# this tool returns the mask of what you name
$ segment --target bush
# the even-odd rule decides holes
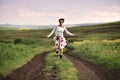
[[[20,44],[22,41],[22,39],[15,39],[14,42],[14,44]]]

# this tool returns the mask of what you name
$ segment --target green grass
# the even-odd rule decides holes
[[[69,41],[68,46],[74,48],[74,52],[70,53],[73,57],[83,58],[84,59],[92,62],[99,65],[104,65],[108,67],[110,69],[116,70],[120,70],[120,47],[120,43],[109,43],[107,44],[102,42],[102,40],[110,40],[119,39],[120,37],[120,22],[114,22],[116,23],[103,24],[91,26],[83,27],[76,27],[68,28],[69,31],[76,34],[79,37],[75,38],[67,38],[68,42]],[[52,38],[45,38],[51,31],[53,29],[39,30],[10,30],[0,29],[0,71],[0,75],[4,75],[3,76],[11,72],[12,70],[22,66],[24,64],[37,54],[42,52],[43,51],[51,51],[52,47],[53,47],[54,43],[52,40]],[[71,63],[66,58],[62,58],[64,59],[60,61],[58,57],[54,57],[52,53],[50,53],[46,58],[46,59],[49,63],[49,59],[51,64],[48,64],[47,62],[48,67],[48,71],[50,71],[53,66],[56,65],[57,65],[58,70],[57,73],[57,80],[62,79],[62,80],[70,78],[70,76],[71,74],[73,78],[69,79],[76,80],[76,71]],[[85,40],[89,40],[92,42],[86,42],[83,44],[75,44],[72,42],[80,42]],[[17,39],[21,39],[22,40],[15,45],[14,46],[14,41]],[[66,69],[67,67],[73,69],[73,74],[71,69],[71,73],[68,69]],[[67,70],[69,71],[69,75],[63,72]],[[65,38],[67,36],[69,36],[65,34]],[[68,64],[69,66],[69,67],[67,66]],[[62,64],[57,64],[60,63]]]
[[[118,39],[120,39],[120,22],[115,22],[117,23],[104,24],[92,26],[84,27],[80,27],[70,28],[70,30],[74,32],[80,37],[76,38],[71,39],[73,38],[68,39],[69,43],[70,43],[69,47],[74,48],[74,51],[72,53],[68,53],[71,55],[78,58],[81,58],[88,61],[92,62],[96,64],[105,66],[110,69],[115,70],[120,70],[120,42],[114,42],[114,41]],[[113,42],[104,43],[102,41],[105,40],[112,40]],[[74,44],[74,42],[78,42],[78,44]],[[79,42],[81,43],[85,43],[83,44],[79,44]],[[88,40],[89,40],[89,42],[85,41]],[[82,42],[83,41],[85,42]]]
[[[32,49],[32,47],[24,45],[18,44],[19,45],[15,45],[10,43],[0,43],[0,47],[1,45],[0,50],[0,74],[4,76],[5,75],[11,72],[12,70],[17,68],[24,64],[29,60],[36,54],[38,54],[38,50],[36,49]]]
[[[10,39],[14,39],[18,38],[25,39],[39,39],[47,37],[45,36],[49,34],[48,33],[51,31],[49,30],[0,30],[0,34],[2,34],[2,36],[0,36],[0,39],[4,40],[5,38],[5,40],[8,39],[6,40]]]
[[[0,26],[0,30],[15,30],[17,28],[13,28]]]
[[[120,70],[120,41],[118,42],[112,41],[114,42],[107,42],[107,39],[106,42],[104,42],[100,40],[90,40],[92,41],[88,40],[89,41],[85,40],[87,41],[83,40],[85,41],[79,42],[78,42],[71,43],[71,45],[67,46],[71,48],[71,47],[75,49],[70,53],[69,54],[75,57],[84,59],[85,60],[92,62],[99,65],[103,65],[110,69],[115,70]]]
[[[79,27],[74,27],[68,28],[69,31],[73,33],[74,33],[79,36],[77,39],[77,40],[92,39],[94,38],[92,37],[97,37],[97,39],[116,39],[120,37],[120,22],[118,22],[114,23],[106,24],[102,25],[104,24],[91,26],[81,27],[83,26]],[[0,36],[1,34],[0,39],[3,40],[14,39],[18,38],[25,39],[42,39],[46,37],[46,35],[48,35],[51,31],[53,29],[47,29],[45,30],[0,30]],[[65,34],[65,36],[69,36],[67,35]]]
[[[27,62],[33,57],[37,54],[39,54],[43,52],[44,51],[50,51],[51,47],[52,46],[49,46],[53,44],[51,40],[47,39],[46,38],[46,42],[43,43],[44,39],[40,40],[42,39],[38,40],[32,39],[33,40],[22,39],[22,41],[20,43],[16,44],[15,45],[12,39],[12,41],[6,40],[5,42],[5,40],[0,42],[0,75],[3,76],[7,75],[8,74],[13,70],[17,68],[22,66],[23,65]]]
[[[23,65],[33,57],[37,54],[42,53],[44,51],[49,51],[51,49],[51,45],[53,45],[52,39],[42,38],[46,36],[42,34],[44,34],[44,30],[39,31],[35,30],[28,31],[12,30],[0,30],[0,36],[1,34],[0,39],[0,76],[4,76],[8,74],[13,70],[17,68],[22,66]],[[22,40],[20,41],[19,41],[15,46],[14,41],[18,39]]]
[[[120,39],[120,22],[115,22],[117,23],[104,24],[92,26],[84,27],[80,27],[70,28],[70,30],[76,33],[79,37],[74,39],[75,38],[71,39],[73,38],[68,39],[68,40],[71,45],[68,46],[75,49],[74,50],[72,53],[68,53],[71,55],[78,58],[81,58],[88,61],[92,62],[96,64],[105,66],[110,69],[115,70],[120,70],[120,42],[114,42],[116,39]],[[112,40],[113,42],[103,43],[102,41],[105,40]],[[85,44],[79,44],[80,41],[80,43],[82,43],[83,40]],[[78,44],[73,44],[75,43],[73,42],[78,42],[79,43]],[[88,42],[85,40],[89,40],[89,42]]]
[[[96,40],[110,39],[115,39],[120,38],[120,22],[115,22],[117,23],[104,24],[91,26],[81,27],[75,27],[69,28],[69,32],[70,30],[71,32],[76,34],[78,37],[79,38],[74,39],[79,41],[80,40],[91,40],[98,39]]]
[[[77,71],[71,62],[65,57],[64,56],[61,60],[58,55],[53,53],[52,51],[51,53],[49,53],[46,57],[46,67],[47,75],[50,75],[53,67],[56,66],[57,70],[57,76],[56,80],[78,80],[77,75]]]

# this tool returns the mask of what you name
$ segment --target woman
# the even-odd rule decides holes
[[[63,24],[64,23],[64,19],[62,18],[60,19],[59,20],[59,25],[55,27],[49,35],[47,35],[48,39],[55,31],[55,37],[53,38],[55,43],[56,53],[60,52],[58,53],[60,53],[60,58],[62,58],[63,54],[63,49],[67,43],[67,42],[63,34],[64,30],[68,35],[74,36],[74,34],[70,33]]]

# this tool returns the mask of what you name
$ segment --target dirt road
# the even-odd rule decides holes
[[[20,68],[16,70],[15,70],[4,79],[5,80],[55,80],[55,78],[51,76],[50,78],[50,76],[46,76],[45,73],[44,69],[45,65],[45,56],[46,56],[48,52],[44,52],[42,53],[37,55],[33,58],[30,60],[32,61],[30,61],[26,64]]]
[[[70,56],[66,55],[65,55],[75,66],[76,67],[78,72],[78,76],[79,80],[102,80],[97,74],[86,66],[80,61]]]
[[[3,79],[4,80],[55,80],[56,78],[56,74],[57,76],[56,72],[56,68],[53,67],[53,70],[51,72],[51,76],[47,76],[45,70],[44,71],[45,65],[45,56],[50,52],[44,52],[42,53],[37,55],[33,58],[27,63],[20,68],[19,68],[15,70],[10,74]],[[105,78],[101,75],[98,75],[95,70],[91,69],[92,68],[88,65],[85,65],[82,61],[68,55],[66,51],[65,54],[66,52],[65,57],[67,58],[72,62],[78,71],[78,79],[81,80],[111,80],[113,79]],[[102,74],[104,73],[100,73],[98,74]],[[111,75],[107,74],[110,76],[113,76]],[[120,79],[115,79],[118,80]]]
[[[73,50],[75,49],[69,49],[69,48],[64,52],[65,54],[64,55],[72,62],[78,71],[78,76],[79,80],[120,80],[120,71],[110,70],[106,67],[102,65],[98,65],[88,61],[78,58],[73,57],[70,55],[68,54]]]

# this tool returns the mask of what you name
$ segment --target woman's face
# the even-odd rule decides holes
[[[65,21],[61,20],[58,22],[62,25],[64,22]]]

